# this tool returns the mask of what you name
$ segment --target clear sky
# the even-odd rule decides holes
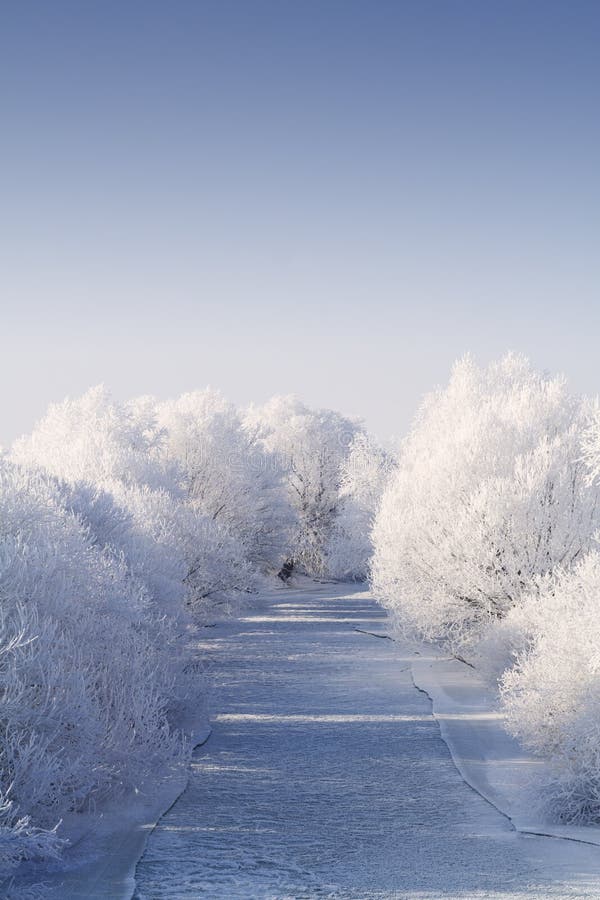
[[[103,380],[119,398],[147,392],[167,396],[211,384],[239,404],[293,391],[308,401],[360,415],[383,437],[404,432],[423,392],[445,380],[452,361],[468,350],[484,362],[508,349],[526,352],[540,368],[565,371],[578,391],[600,390],[600,251],[600,2],[540,0],[295,0],[210,0],[72,0],[0,0],[0,443],[30,429],[49,403]]]

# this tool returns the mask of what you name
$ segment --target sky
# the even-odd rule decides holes
[[[446,381],[452,362],[467,351],[484,363],[510,349],[525,353],[539,369],[566,372],[575,391],[600,392],[599,337],[600,3],[581,0],[363,0],[238,0],[0,1],[0,445],[31,429],[49,404],[103,381],[119,399],[148,393],[166,397],[211,384],[237,403],[262,402],[275,393],[296,393],[307,402],[360,416],[383,439],[404,434],[424,392]]]

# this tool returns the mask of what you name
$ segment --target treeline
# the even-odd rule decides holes
[[[373,530],[372,582],[376,592],[392,610],[401,631],[441,643],[457,654],[467,655],[497,683],[510,728],[530,749],[551,761],[551,782],[544,785],[545,800],[553,816],[567,823],[600,821],[600,557],[597,546],[600,517],[600,416],[597,405],[569,393],[564,379],[536,374],[525,359],[510,354],[499,362],[481,369],[469,357],[455,364],[448,386],[427,396],[398,455],[397,466],[385,490]]]
[[[322,577],[365,578],[370,551],[369,530],[389,460],[358,423],[329,410],[311,410],[293,398],[275,398],[263,407],[240,411],[213,390],[187,394],[170,403],[146,397],[120,404],[100,387],[79,398],[52,406],[33,432],[0,456],[0,863],[5,874],[21,859],[60,854],[63,844],[57,823],[66,814],[84,811],[150,777],[164,777],[188,761],[189,748],[177,726],[187,705],[201,703],[203,687],[189,661],[193,628],[247,600],[267,579],[304,573]]]

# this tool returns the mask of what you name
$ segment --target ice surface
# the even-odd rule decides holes
[[[412,664],[415,685],[428,694],[433,704],[433,711],[456,764],[466,781],[485,798],[511,819],[516,829],[524,833],[541,834],[589,843],[600,847],[600,826],[561,826],[548,821],[535,796],[536,780],[541,780],[544,763],[527,752],[503,727],[503,717],[497,708],[497,700],[475,671],[456,659],[443,658],[423,647],[423,654],[429,654],[429,658],[422,658]]]
[[[309,591],[287,590],[265,595],[261,606],[237,622],[217,624],[203,642],[215,682],[212,704],[215,711],[212,738],[196,753],[189,787],[151,835],[136,874],[138,900],[269,898],[275,900],[327,897],[367,900],[378,898],[457,898],[505,900],[509,898],[600,898],[600,851],[593,846],[517,833],[509,819],[467,785],[455,766],[427,697],[415,688],[412,677],[413,647],[371,636],[386,632],[386,615],[364,591],[323,584]]]

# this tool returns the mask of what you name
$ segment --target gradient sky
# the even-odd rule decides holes
[[[142,393],[169,396],[210,383],[236,402],[261,401],[274,393],[296,392],[308,402],[360,415],[383,437],[404,432],[423,392],[445,381],[452,361],[468,350],[483,362],[509,349],[525,352],[539,368],[566,372],[576,390],[599,391],[600,275],[600,3],[577,0],[413,0],[206,1],[0,0],[0,444],[30,429],[49,403],[102,381],[120,398]]]

